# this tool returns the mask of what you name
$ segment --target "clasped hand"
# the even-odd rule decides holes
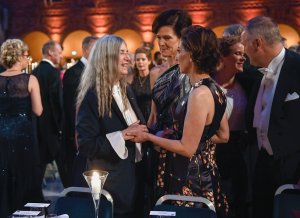
[[[146,141],[144,134],[146,134],[148,133],[148,129],[146,125],[142,125],[138,123],[141,121],[137,121],[129,126],[129,127],[122,131],[122,133],[124,140],[130,140],[135,142],[139,142],[140,143]]]

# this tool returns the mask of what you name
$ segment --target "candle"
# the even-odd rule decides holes
[[[92,194],[95,200],[98,200],[100,196],[101,188],[101,182],[99,174],[97,172],[93,172],[93,174],[91,180],[91,184]]]

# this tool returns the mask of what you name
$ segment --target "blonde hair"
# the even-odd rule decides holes
[[[111,116],[112,90],[113,85],[117,82],[117,78],[119,77],[119,73],[118,66],[119,62],[120,48],[123,43],[125,43],[123,39],[117,36],[113,35],[107,35],[98,39],[95,43],[90,53],[86,67],[82,75],[78,91],[77,103],[76,104],[78,110],[84,98],[89,90],[94,89],[96,92],[98,103],[98,108],[99,116],[103,117],[105,115]],[[123,78],[120,80],[120,84],[123,102],[125,102],[125,108],[127,108],[128,101],[126,95],[126,78]]]
[[[22,40],[18,39],[8,39],[2,44],[1,49],[1,51],[0,62],[8,69],[12,67],[19,61],[19,57],[23,55],[24,53],[24,52],[28,51],[28,47]]]

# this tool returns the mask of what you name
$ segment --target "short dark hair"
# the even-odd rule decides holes
[[[48,55],[48,51],[53,49],[57,43],[58,45],[59,43],[53,40],[49,40],[51,41],[48,41],[43,45],[42,50],[42,54],[44,55]]]
[[[182,29],[191,25],[192,25],[192,20],[190,16],[185,10],[177,9],[171,9],[164,11],[156,17],[152,25],[152,32],[156,34],[158,33],[159,29],[163,26],[171,26],[174,30],[174,31],[179,38],[181,37],[181,33]]]
[[[145,54],[148,59],[149,60],[153,59],[151,57],[151,51],[149,49],[142,47],[139,48],[137,48],[135,52],[135,56],[136,58],[136,54],[140,54],[141,53]]]
[[[231,46],[232,46],[240,42],[241,42],[241,38],[240,36],[236,36],[232,35],[232,36],[223,37],[219,39],[219,48],[221,55],[225,57],[229,55],[231,51]]]
[[[220,54],[218,48],[218,43],[217,38],[215,34],[212,30],[198,25],[194,25],[186,28],[182,31],[182,35],[181,42],[183,47],[186,51],[191,53],[191,57],[198,70],[202,72],[206,72],[210,74],[215,71],[220,59]]]
[[[82,48],[87,48],[89,45],[91,41],[95,41],[99,38],[95,36],[88,36],[84,38],[82,42]]]

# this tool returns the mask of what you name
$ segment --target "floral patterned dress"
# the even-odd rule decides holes
[[[189,161],[187,172],[186,185],[182,189],[182,194],[192,196],[202,196],[214,203],[218,217],[226,217],[228,212],[228,203],[226,197],[222,192],[220,188],[220,178],[216,163],[215,154],[216,145],[212,143],[210,139],[216,132],[219,128],[222,117],[226,108],[226,97],[218,85],[210,78],[206,78],[196,83],[193,89],[197,88],[203,85],[207,86],[211,91],[215,102],[215,112],[212,123],[209,125],[205,126],[197,151]],[[185,97],[181,99],[175,112],[178,122],[176,127],[178,135],[182,135],[184,120],[186,114],[188,94]]]

